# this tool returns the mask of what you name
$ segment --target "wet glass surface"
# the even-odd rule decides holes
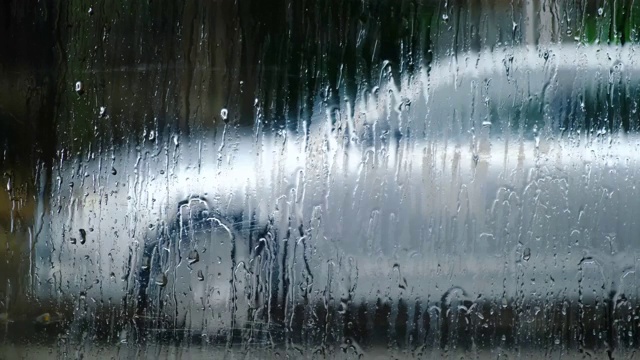
[[[0,171],[0,355],[9,358],[440,358],[585,358],[632,358],[638,347],[640,327],[636,269],[640,262],[639,178],[640,4],[630,1],[289,1],[203,2],[155,1],[121,2],[72,0],[60,2],[5,1],[0,9]]]

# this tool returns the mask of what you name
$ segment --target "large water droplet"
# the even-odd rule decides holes
[[[198,251],[194,249],[195,250],[190,251],[190,252],[188,255],[188,263],[191,265],[197,263],[199,260],[199,255]]]
[[[163,273],[157,275],[155,281],[156,285],[163,287],[166,286],[168,280],[167,279],[166,275]]]
[[[83,229],[79,229],[80,237],[80,242],[81,244],[85,244],[86,242],[86,231]]]
[[[403,290],[407,288],[407,281],[405,277],[403,277],[400,269],[400,265],[397,263],[396,262],[393,266],[393,271],[396,272],[397,272],[398,287]]]
[[[120,343],[125,344],[127,343],[127,331],[128,330],[124,329],[119,333],[119,339]]]

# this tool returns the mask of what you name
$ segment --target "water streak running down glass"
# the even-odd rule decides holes
[[[633,1],[337,1],[152,1],[121,2],[70,0],[61,3],[9,0],[0,8],[0,175],[0,357],[12,358],[408,358],[632,358],[640,346],[639,258],[640,164],[640,5]]]

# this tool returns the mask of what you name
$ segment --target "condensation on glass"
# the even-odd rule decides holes
[[[640,5],[633,1],[336,1],[83,1],[50,2],[11,0],[0,8],[0,170],[0,353],[9,358],[157,357],[162,358],[362,358],[633,357],[640,344],[639,276],[640,147],[638,103],[640,96]]]

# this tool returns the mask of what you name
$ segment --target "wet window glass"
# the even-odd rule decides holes
[[[0,7],[0,358],[8,358],[392,358],[632,358],[639,348],[640,184],[640,2],[619,0],[497,1],[428,0],[68,1],[4,0]]]

